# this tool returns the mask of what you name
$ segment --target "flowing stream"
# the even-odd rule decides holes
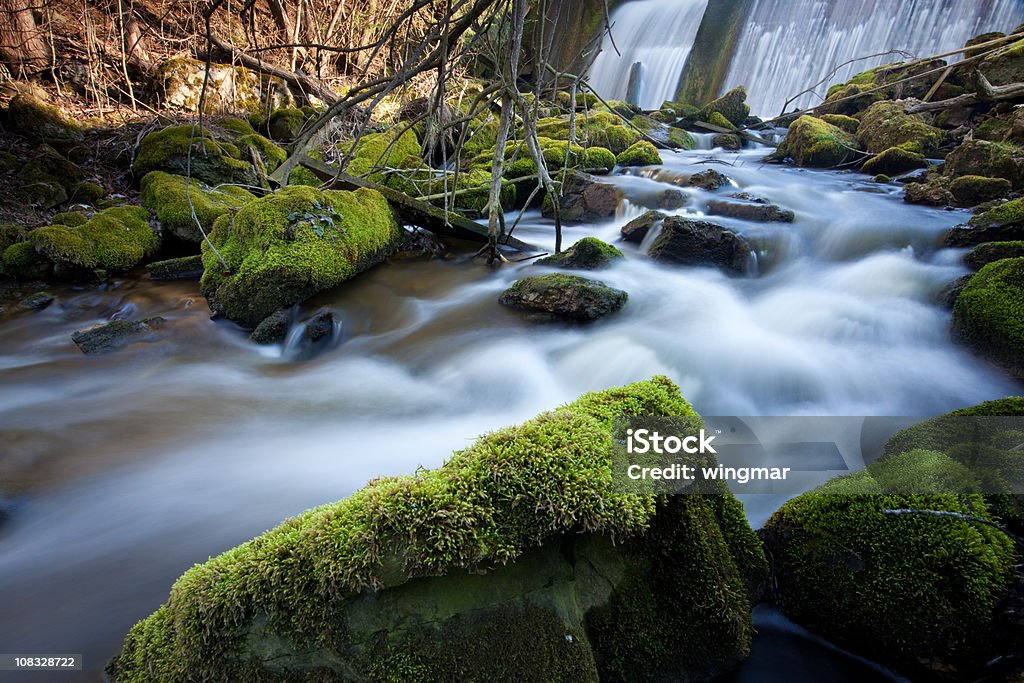
[[[760,165],[764,148],[733,154],[706,150],[665,154],[665,168],[612,177],[628,196],[621,218],[567,229],[566,244],[589,234],[613,242],[622,223],[671,187],[657,175],[719,168],[741,189],[796,211],[796,223],[764,225],[715,218],[756,239],[758,277],[732,278],[710,268],[660,266],[625,244],[626,260],[598,277],[631,293],[622,312],[590,326],[534,325],[496,303],[499,293],[520,276],[546,272],[540,265],[518,264],[491,271],[467,252],[452,260],[395,260],[307,303],[305,315],[328,305],[342,322],[336,345],[313,354],[252,346],[232,324],[211,321],[196,283],[159,284],[140,277],[123,277],[105,290],[57,289],[58,301],[41,313],[7,312],[0,324],[0,493],[10,518],[0,529],[0,641],[9,652],[84,652],[87,666],[79,680],[95,680],[129,627],[165,601],[170,584],[184,570],[312,506],[339,499],[374,477],[434,466],[487,430],[521,421],[589,391],[665,373],[704,414],[930,415],[1021,391],[1021,387],[949,341],[948,312],[935,302],[939,289],[963,273],[958,252],[935,249],[938,235],[967,215],[905,205],[894,186],[876,185],[864,176]],[[778,669],[762,643],[734,680],[790,680],[798,672],[846,671],[852,681],[866,665],[793,630],[775,613],[760,611],[764,633],[786,645],[790,663]],[[102,357],[83,357],[69,338],[72,331],[110,318],[162,315],[169,321],[163,338]],[[531,214],[516,235],[549,249],[553,241],[551,223]],[[751,522],[759,527],[778,501],[747,500]],[[711,193],[687,188],[690,204],[678,212],[700,216]]]

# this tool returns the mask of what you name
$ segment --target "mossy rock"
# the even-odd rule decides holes
[[[64,225],[70,227],[76,227],[82,225],[88,221],[88,216],[79,212],[63,212],[55,214],[51,219],[50,223],[54,225]]]
[[[53,264],[38,254],[33,244],[27,241],[21,241],[8,246],[3,252],[2,256],[3,274],[24,281],[44,279],[52,272]]]
[[[1024,258],[1011,258],[994,262],[983,267],[962,290],[954,307],[953,328],[956,338],[979,353],[1003,365],[1018,378],[1024,378]]]
[[[771,562],[775,602],[791,619],[831,641],[922,680],[937,678],[961,679],[979,671],[986,660],[995,630],[996,603],[1006,594],[1015,561],[1014,543],[1006,534],[982,523],[942,516],[883,514],[884,510],[912,509],[951,512],[992,520],[982,496],[963,492],[978,489],[966,470],[944,454],[915,449],[876,464],[868,470],[838,478],[785,504],[767,523],[762,533]],[[938,493],[914,493],[926,485]]]
[[[979,270],[990,263],[1011,258],[1024,258],[1024,241],[1010,241],[1006,242],[993,242],[981,244],[977,246],[964,256],[965,265],[974,270]]]
[[[618,165],[627,167],[661,165],[663,161],[656,147],[651,143],[642,139],[617,156],[616,160]]]
[[[72,271],[85,271],[102,270],[116,272],[126,272],[157,251],[161,240],[149,223],[149,212],[143,207],[125,206],[106,209],[97,213],[85,223],[76,227],[53,225],[32,230],[26,236],[37,252],[59,267]]]
[[[9,247],[17,243],[24,241],[26,232],[24,227],[20,224],[8,223],[0,223],[0,256]],[[83,222],[86,217],[82,216]]]
[[[1014,144],[976,140],[967,140],[947,155],[944,166],[944,175],[951,178],[970,175],[1006,179],[1018,188],[1024,186],[1024,149]]]
[[[614,154],[619,154],[641,138],[638,132],[623,125],[622,119],[613,113],[598,111],[576,116],[576,141],[583,146],[594,146],[609,149]],[[537,123],[537,132],[540,137],[565,142],[569,141],[569,115],[540,119]]]
[[[950,190],[951,180],[943,176],[931,175],[922,182],[907,183],[904,188],[904,200],[908,203],[935,206],[944,206],[951,205],[955,201]]]
[[[81,138],[82,130],[78,123],[65,116],[61,109],[45,102],[40,98],[29,92],[23,92],[15,95],[9,102],[6,113],[7,123],[12,130],[34,141],[49,144],[57,144],[73,142]]]
[[[486,435],[438,468],[409,476],[379,478],[345,500],[310,510],[249,542],[186,572],[174,585],[167,603],[132,629],[107,672],[114,681],[259,680],[319,680],[436,681],[508,679],[559,681],[709,679],[745,656],[752,638],[747,587],[765,576],[765,559],[736,499],[721,487],[713,494],[666,498],[618,493],[612,486],[613,421],[619,416],[695,415],[669,379],[658,378],[596,393],[526,423]]]
[[[608,174],[613,170],[616,165],[617,161],[615,154],[608,149],[601,147],[588,147],[585,152],[585,158],[583,165],[587,172],[597,174]]]
[[[855,76],[846,83],[835,85],[829,88],[825,102],[817,108],[816,115],[834,114],[855,115],[863,111],[876,102],[887,100],[898,100],[908,98],[923,99],[940,77],[945,63],[939,59],[921,62],[895,63],[878,66]],[[930,76],[918,77],[927,72]]]
[[[872,105],[859,115],[860,124],[857,134],[858,139],[866,150],[876,155],[894,147],[900,147],[910,152],[927,156],[935,153],[942,141],[944,135],[942,131],[929,125],[919,116],[904,113],[904,103],[884,101]]]
[[[210,240],[225,262],[204,242],[202,247],[205,270],[201,283],[202,290],[214,312],[250,329],[272,313],[339,284],[383,260],[398,246],[402,231],[388,202],[380,193],[365,188],[353,192],[320,190],[308,187],[286,187],[275,193],[248,203],[232,216],[223,215],[215,221]]]
[[[857,141],[844,130],[812,116],[806,115],[800,117],[790,125],[787,135],[778,149],[772,156],[779,159],[790,158],[799,166],[823,168],[835,168],[856,158]]]
[[[191,177],[210,185],[233,183],[245,185],[258,185],[258,179],[251,165],[241,159],[241,152],[235,144],[218,142],[209,130],[200,130],[198,126],[181,125],[169,127],[149,133],[143,139],[132,167],[137,177],[143,177],[151,171],[159,170],[178,175]]]
[[[995,228],[1020,224],[1024,223],[1024,199],[1016,199],[1001,204],[972,217],[969,222],[969,226],[976,228]]]
[[[643,115],[638,115],[632,118],[631,123],[648,137],[659,144],[679,149],[690,150],[695,149],[696,143],[692,136],[686,131],[680,128],[665,124]]]
[[[490,195],[491,173],[477,166],[456,175],[450,175],[446,178],[433,169],[424,166],[417,169],[409,169],[400,177],[396,176],[388,180],[388,185],[412,197],[435,197],[429,201],[437,206],[447,206],[449,210],[454,211],[471,218],[478,218],[486,215]],[[518,195],[516,185],[503,184],[499,196],[499,200],[503,210],[511,210],[515,206]],[[416,158],[416,164],[422,163]]]
[[[276,110],[270,115],[267,126],[270,137],[283,142],[289,142],[297,138],[301,133],[306,120],[306,114],[299,108],[285,108]]]
[[[862,165],[861,172],[870,175],[882,174],[888,176],[899,175],[915,169],[926,168],[928,164],[925,156],[911,149],[900,147],[891,147],[871,158]]]
[[[388,179],[384,169],[400,167],[410,157],[419,159],[421,155],[421,145],[414,130],[408,129],[366,134],[360,138],[346,170],[353,175],[365,176],[376,182],[384,182]]]
[[[716,111],[710,114],[707,118],[707,122],[720,128],[731,130],[736,129],[736,126],[733,124],[720,113]]]
[[[1009,194],[1012,189],[1012,184],[1008,179],[969,175],[956,177],[950,184],[950,190],[957,203],[962,206],[975,206],[1002,198]]]
[[[824,121],[843,130],[848,133],[855,136],[860,128],[860,121],[853,117],[840,114],[826,114],[819,117]]]
[[[585,237],[563,252],[538,260],[536,264],[561,268],[590,270],[607,268],[612,265],[614,261],[624,258],[623,253],[616,248],[594,237]]]
[[[978,69],[989,81],[994,86],[1006,85],[1024,81],[1024,40],[1018,40],[1000,51],[985,58],[978,65]]]
[[[179,239],[199,244],[203,238],[200,228],[208,234],[212,230],[215,220],[222,215],[236,210],[256,198],[253,194],[244,189],[234,186],[226,186],[216,189],[205,186],[198,181],[158,171],[154,171],[147,174],[141,181],[141,203],[154,212],[162,228]]]
[[[68,203],[93,205],[108,196],[105,188],[97,182],[88,180],[82,180],[72,186],[68,193]]]
[[[150,279],[157,281],[168,281],[199,280],[203,274],[204,268],[201,255],[195,255],[175,258],[151,263],[147,265],[146,269]]]
[[[712,101],[701,110],[701,117],[710,123],[716,123],[711,118],[714,114],[718,114],[730,123],[729,127],[738,127],[744,125],[746,120],[750,115],[750,109],[746,102],[747,92],[743,86],[737,86],[718,99]]]

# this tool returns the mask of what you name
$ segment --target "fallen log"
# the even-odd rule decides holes
[[[343,189],[369,188],[379,191],[393,206],[403,221],[437,234],[486,244],[488,237],[486,227],[454,212],[446,212],[441,208],[412,197],[393,189],[341,171],[323,161],[304,155],[298,159],[298,164],[307,168],[322,180],[333,182],[334,186]],[[534,246],[510,236],[500,240],[500,243],[522,251],[536,251]]]
[[[977,73],[977,92],[963,95],[935,102],[924,102],[908,104],[905,108],[905,112],[909,114],[937,111],[960,106],[971,106],[979,104],[1010,100],[1024,99],[1024,83],[1013,83],[1001,86],[992,86],[982,73]]]

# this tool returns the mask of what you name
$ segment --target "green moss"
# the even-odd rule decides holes
[[[247,120],[234,117],[228,117],[218,121],[216,125],[220,128],[234,135],[238,136],[255,135],[256,131],[252,124]]]
[[[1002,204],[975,216],[970,219],[969,224],[974,227],[996,227],[1024,222],[1024,199],[1016,199]]]
[[[591,147],[586,149],[585,158],[583,165],[588,171],[595,173],[610,173],[616,164],[616,157],[610,150],[600,147]]]
[[[745,102],[747,96],[746,89],[742,86],[737,86],[721,97],[713,101],[703,108],[701,114],[703,119],[718,126],[712,118],[717,113],[732,125],[726,127],[732,128],[743,125],[750,113],[749,107]]]
[[[861,143],[869,152],[877,154],[894,147],[901,147],[910,152],[929,156],[937,150],[943,139],[942,131],[927,124],[920,116],[905,114],[903,102],[882,101],[874,104],[859,115],[860,124],[857,135]]]
[[[619,165],[624,166],[638,166],[661,165],[663,162],[657,148],[651,143],[645,140],[641,140],[633,145],[625,151],[619,154],[616,160]]]
[[[1009,194],[1012,189],[1012,184],[1009,180],[1002,178],[994,178],[972,175],[966,175],[955,178],[950,184],[950,190],[959,204],[965,206],[974,206],[1002,198]]]
[[[693,137],[685,130],[674,127],[669,127],[668,132],[668,143],[674,147],[685,150],[690,150],[695,149],[696,143]]]
[[[281,148],[268,139],[258,134],[249,134],[237,138],[236,143],[240,150],[244,152],[244,158],[251,159],[253,154],[258,155],[268,173],[276,169],[287,157],[287,153]]]
[[[66,212],[55,214],[51,220],[51,224],[58,225],[63,225],[71,227],[76,227],[82,225],[87,222],[88,218],[86,215],[78,212]]]
[[[147,134],[142,141],[132,168],[137,176],[141,177],[152,171],[157,170],[195,178],[209,184],[235,183],[255,185],[258,179],[249,164],[241,160],[239,148],[229,143],[219,143],[208,130],[199,131],[198,127],[188,126],[172,126]]]
[[[306,115],[302,110],[295,108],[282,108],[274,111],[269,117],[268,128],[271,137],[277,140],[288,142],[293,140],[299,136],[305,123]]]
[[[504,176],[507,179],[513,179],[537,175],[537,167],[533,159],[526,157],[522,157],[511,162],[505,167]]]
[[[289,185],[299,185],[319,188],[323,183],[315,173],[303,166],[298,166],[289,174]]]
[[[383,182],[387,177],[381,169],[385,167],[396,168],[409,156],[420,157],[421,147],[415,131],[408,129],[396,137],[394,131],[367,134],[360,139],[348,167],[348,172],[355,175],[366,176],[378,182]]]
[[[856,135],[860,126],[860,121],[853,117],[840,114],[825,114],[819,118],[824,121],[843,130],[852,135]]]
[[[106,209],[97,213],[85,223],[77,227],[54,225],[36,229],[28,233],[28,239],[38,252],[54,263],[67,268],[88,270],[99,269],[120,272],[129,270],[155,251],[159,246],[160,240],[148,223],[149,215],[145,208],[125,206]]]
[[[107,196],[107,193],[103,186],[93,181],[83,180],[73,184],[68,193],[68,201],[74,203],[86,204],[91,205]]]
[[[570,248],[558,254],[538,260],[536,264],[563,268],[592,269],[606,268],[611,265],[615,260],[624,258],[623,253],[613,246],[593,237],[585,237],[577,242]]]
[[[990,142],[976,139],[972,139],[964,142],[946,156],[943,172],[945,176],[952,178],[968,175],[1003,178],[1013,183],[1016,188],[1024,185],[1024,149],[1014,144],[1002,142]]]
[[[45,143],[68,142],[81,138],[82,128],[77,122],[66,117],[60,108],[45,102],[29,91],[17,93],[10,101],[7,108],[7,121],[11,129],[35,141]]]
[[[976,247],[964,257],[965,264],[974,269],[979,269],[990,263],[1009,258],[1024,258],[1024,241],[1008,241],[1001,242],[984,243]]]
[[[863,164],[861,172],[871,175],[883,174],[888,175],[898,175],[914,169],[927,168],[927,161],[923,155],[904,147],[892,147],[871,158]]]
[[[928,93],[939,77],[946,63],[939,60],[931,60],[881,65],[856,75],[846,83],[835,85],[829,88],[826,100],[816,111],[820,114],[834,114],[853,115],[863,111],[876,102],[886,100],[899,100],[907,98],[922,98]],[[931,75],[925,77],[919,77],[926,72]],[[876,92],[866,92],[877,88]],[[852,98],[846,101],[839,101],[846,98]]]
[[[2,254],[3,274],[21,280],[31,280],[44,278],[52,268],[52,264],[37,253],[31,242],[24,241],[15,243],[7,247]]]
[[[275,193],[248,203],[233,216],[223,215],[215,221],[210,240],[227,262],[228,273],[208,245],[202,244],[205,272],[200,285],[212,309],[244,327],[252,328],[273,312],[301,301],[316,293],[337,285],[385,258],[397,245],[401,230],[387,201],[378,192],[362,189],[355,192],[322,191],[310,187],[290,186]]]
[[[799,166],[830,168],[842,165],[856,157],[856,141],[845,131],[820,119],[805,114],[790,125],[787,136],[776,153],[776,157],[783,158],[790,157]]]
[[[785,504],[767,523],[763,535],[771,558],[776,601],[788,616],[826,638],[908,673],[921,675],[923,666],[946,672],[949,666],[969,673],[983,662],[994,631],[995,603],[1006,591],[1014,562],[1014,544],[1008,536],[984,524],[950,518],[915,515],[894,516],[882,514],[886,508],[949,511],[990,519],[982,496],[947,493],[917,494],[926,483],[943,490],[965,491],[976,485],[962,467],[943,454],[918,450],[901,454],[869,470],[838,478]]]
[[[255,198],[253,194],[241,188],[230,186],[215,189],[207,187],[196,181],[154,170],[144,177],[141,184],[141,203],[154,212],[163,229],[184,240],[197,243],[202,241],[202,234],[196,224],[197,219],[203,231],[210,233],[216,219],[239,208]]]
[[[721,114],[716,111],[710,114],[707,119],[707,122],[713,125],[730,130],[735,130],[736,128],[732,123]]]
[[[1003,364],[1018,377],[1024,377],[1024,257],[998,261],[984,266],[965,286],[958,297],[954,307],[953,324],[954,333],[963,342],[982,354]]]

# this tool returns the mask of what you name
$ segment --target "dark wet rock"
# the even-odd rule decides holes
[[[614,216],[623,198],[623,192],[613,185],[596,181],[589,175],[577,172],[570,172],[561,186],[559,204],[561,221],[570,222],[590,222],[606,219]],[[549,201],[545,201],[541,214],[547,217],[553,216],[553,208]]]
[[[638,244],[642,242],[652,227],[665,218],[667,214],[660,211],[650,210],[629,222],[621,228],[620,233],[624,241]]]
[[[321,309],[310,318],[305,324],[305,336],[311,342],[317,342],[323,339],[328,339],[333,335],[335,322],[333,313],[329,310],[325,309]]]
[[[936,297],[937,301],[948,309],[952,309],[960,293],[974,275],[973,273],[965,275],[948,284],[939,291]]]
[[[199,280],[205,271],[200,254],[150,263],[147,267],[147,271],[151,280],[166,281]]]
[[[124,320],[117,320],[84,330],[78,330],[72,334],[72,339],[87,356],[119,350],[133,343],[152,340],[155,336],[156,332],[165,325],[166,321],[163,317],[153,317],[134,321]]]
[[[542,315],[539,319],[563,319],[583,321],[595,320],[621,309],[628,299],[628,293],[612,288],[602,282],[572,275],[553,274],[541,276],[522,278],[500,296],[499,303],[512,308]]]
[[[906,183],[904,190],[904,202],[932,206],[946,206],[952,204],[954,199],[950,189],[950,179],[940,176],[932,176],[923,182]]]
[[[964,256],[963,263],[973,270],[979,270],[990,263],[1009,258],[1024,258],[1024,241],[1009,241],[1007,242],[1000,242],[984,243],[977,246]]]
[[[272,314],[259,323],[249,337],[252,342],[263,345],[283,342],[286,338],[291,325],[292,316],[290,310],[281,310]]]
[[[658,201],[659,208],[665,210],[675,210],[687,205],[689,201],[689,197],[683,192],[677,189],[667,189],[659,194]]]
[[[995,142],[974,139],[966,141],[948,154],[945,161],[944,174],[949,177],[970,176],[981,176],[993,178],[1004,178],[1019,188],[1024,182],[1024,149],[1011,143]]]
[[[18,306],[24,310],[37,311],[47,308],[55,299],[54,295],[45,291],[41,291],[33,294],[19,301]]]
[[[731,182],[727,176],[716,170],[709,169],[704,171],[693,174],[682,183],[688,186],[695,187],[709,191],[714,191],[729,185]]]
[[[681,265],[704,266],[714,266],[740,274],[745,273],[753,247],[749,241],[731,230],[713,223],[676,216],[669,216],[664,220],[661,232],[655,239],[648,251],[649,256],[656,261]]]
[[[950,184],[950,191],[959,206],[974,206],[1005,197],[1012,191],[1012,184],[1009,180],[1002,178],[992,178],[981,176],[966,175],[955,178]]]
[[[796,219],[794,212],[770,203],[766,200],[760,199],[753,201],[738,201],[712,200],[708,202],[707,210],[710,215],[729,217],[748,221],[761,222],[792,222]]]
[[[623,258],[623,254],[616,248],[594,237],[587,237],[582,239],[565,251],[539,260],[535,263],[541,265],[571,269],[579,269],[590,270],[606,268],[612,265],[614,261]]]
[[[741,137],[735,134],[727,133],[723,134],[717,134],[712,139],[712,145],[717,148],[721,148],[730,151],[739,151],[742,147],[743,142]]]
[[[444,258],[449,252],[449,248],[443,239],[428,231],[417,228],[408,228],[404,230],[398,250],[390,259],[397,260],[425,258]]]

